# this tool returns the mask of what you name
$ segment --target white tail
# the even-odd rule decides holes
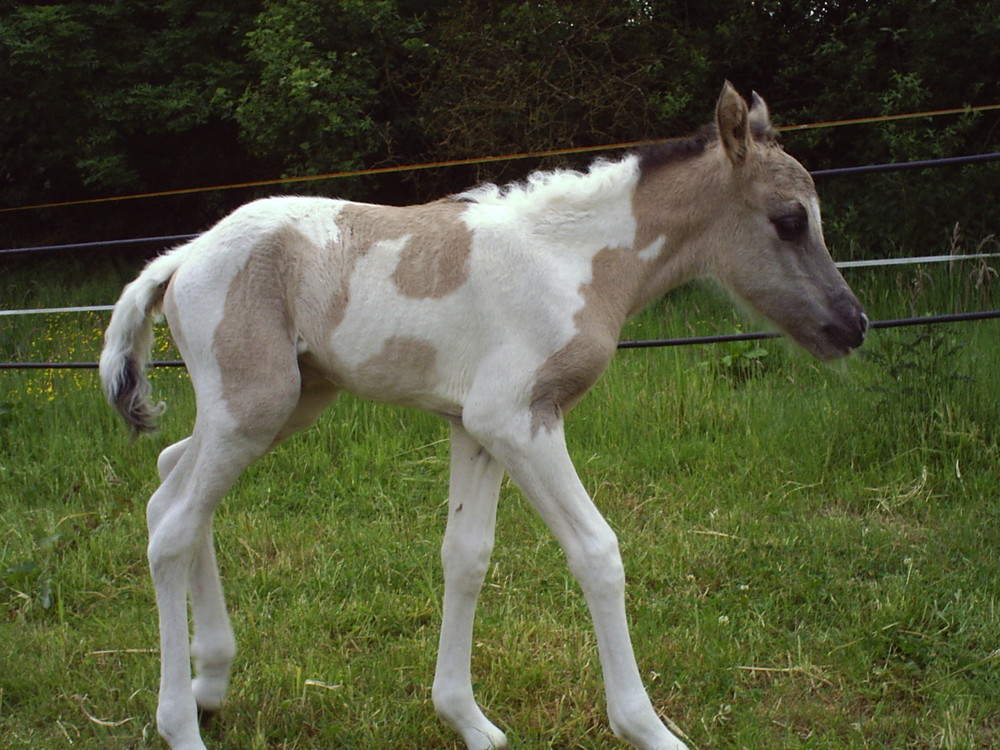
[[[149,360],[153,336],[153,323],[159,314],[167,284],[184,259],[187,246],[183,246],[152,260],[136,280],[126,286],[114,309],[105,337],[105,343],[100,359],[99,371],[107,400],[127,421],[133,436],[155,430],[155,420],[164,409],[163,403],[153,404],[151,397],[151,388],[145,375],[145,367]]]

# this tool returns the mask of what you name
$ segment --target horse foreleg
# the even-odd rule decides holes
[[[666,728],[655,712],[642,683],[629,635],[624,600],[625,578],[616,536],[594,505],[578,477],[567,451],[561,422],[529,430],[529,418],[526,414],[521,421],[508,417],[502,425],[480,424],[473,433],[504,466],[560,542],[572,572],[582,588],[592,616],[606,689],[609,721],[615,734],[641,750],[686,750],[686,746]]]
[[[470,666],[474,616],[477,598],[486,574],[493,545],[497,502],[503,470],[483,448],[472,439],[460,424],[453,423],[451,434],[451,472],[448,522],[441,552],[445,583],[442,626],[432,694],[436,711],[445,722],[461,735],[469,750],[485,750],[507,747],[505,735],[484,716],[473,695]]]

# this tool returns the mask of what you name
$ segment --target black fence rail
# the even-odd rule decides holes
[[[644,340],[624,341],[618,343],[618,349],[629,349],[652,348],[722,343],[780,338],[783,334],[776,331],[761,331],[740,333]],[[1000,318],[1000,310],[979,311],[892,319],[870,322],[869,329],[877,329],[942,324]],[[97,369],[98,362],[0,362],[0,370],[46,370],[69,369]],[[161,360],[148,363],[149,367],[185,367],[183,360]]]
[[[618,349],[629,349],[663,347],[745,341],[779,338],[784,334],[776,331],[767,331],[674,338],[618,342]],[[870,322],[869,329],[876,329],[923,325],[929,325],[998,318],[1000,318],[1000,310],[979,311],[892,319]]]

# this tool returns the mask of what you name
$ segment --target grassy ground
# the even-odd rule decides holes
[[[569,419],[569,439],[580,473],[619,535],[629,577],[628,602],[639,663],[656,706],[683,730],[693,748],[988,748],[1000,743],[1000,491],[998,322],[872,332],[866,355],[826,368],[776,342],[620,352],[604,379]],[[433,417],[344,398],[314,427],[251,468],[218,512],[220,558],[240,648],[227,710],[206,735],[212,748],[457,748],[455,738],[435,719],[429,696],[441,597],[438,551],[445,515],[447,429]],[[169,405],[160,434],[133,444],[101,400],[94,371],[0,372],[0,747],[163,748],[153,725],[158,668],[153,596],[146,569],[143,505],[154,488],[155,454],[190,429],[193,402],[182,370],[156,370],[153,386]],[[488,715],[508,731],[514,748],[619,748],[605,725],[598,661],[584,603],[555,543],[514,488],[504,485],[497,549],[479,610],[473,668],[479,697]],[[850,273],[874,319],[998,306],[1000,293],[981,267]],[[105,315],[0,318],[2,359],[93,359]],[[125,271],[51,268],[42,284],[17,269],[3,281],[4,307],[109,302]],[[672,296],[629,326],[626,338],[733,330],[740,320],[719,297],[694,287]]]

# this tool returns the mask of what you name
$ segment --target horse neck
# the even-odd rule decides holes
[[[668,290],[700,274],[699,253],[691,239],[712,209],[704,197],[714,192],[711,171],[697,165],[694,159],[659,167],[653,174],[642,176],[637,156],[631,155],[618,162],[598,164],[587,173],[553,173],[541,176],[547,181],[536,190],[512,195],[522,220],[526,222],[541,247],[573,264],[589,263],[589,278],[582,289],[589,308],[601,309],[602,328],[610,335],[633,315]],[[704,195],[691,193],[692,186]]]
[[[589,265],[589,271],[582,272],[584,294],[588,306],[601,310],[602,326],[609,335],[629,317],[669,289],[696,275],[695,255],[685,242],[688,208],[680,205],[700,203],[685,192],[685,166],[665,165],[647,180],[641,175],[637,156],[631,155],[620,161],[596,164],[588,173],[568,172],[541,173],[529,179],[529,184],[505,193],[474,191],[475,202],[505,206],[507,215],[532,238],[532,244],[571,266]],[[678,209],[663,205],[665,199],[678,202]]]
[[[713,222],[713,215],[717,213],[722,187],[718,181],[718,171],[713,168],[712,156],[705,154],[664,165],[638,179],[632,199],[636,228],[633,251],[647,262],[631,308],[633,314],[658,297],[689,280],[706,275],[708,248],[702,247],[706,227]]]

